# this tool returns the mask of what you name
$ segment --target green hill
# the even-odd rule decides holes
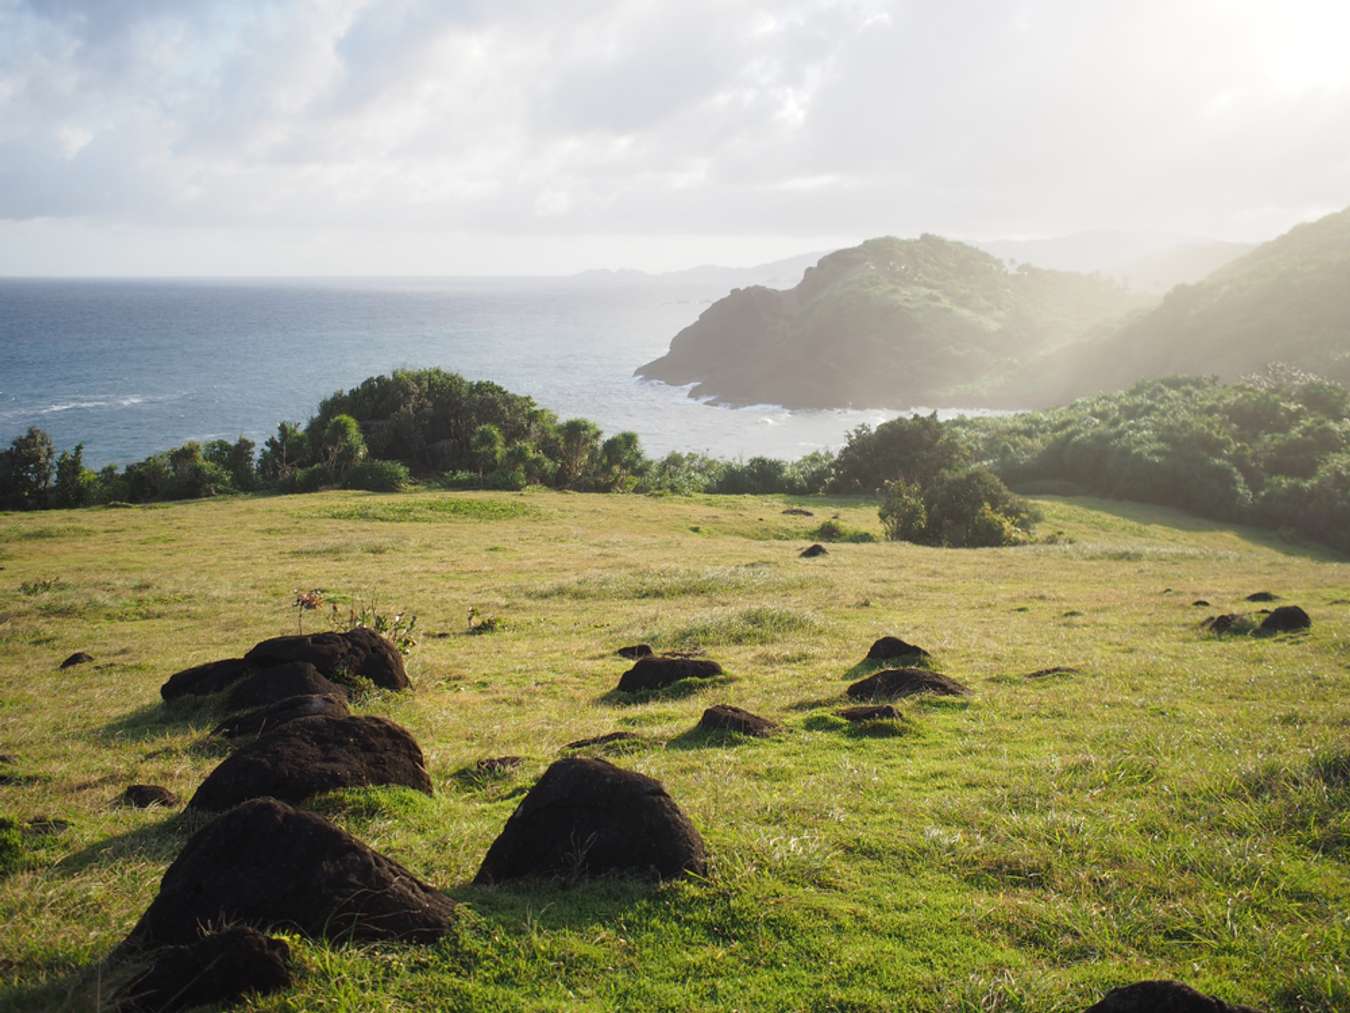
[[[666,355],[637,369],[638,376],[677,385],[695,384],[690,395],[738,404],[771,403],[794,407],[904,407],[916,404],[971,403],[979,389],[1029,359],[1142,305],[1142,298],[1103,278],[1022,266],[1016,269],[969,245],[926,234],[915,241],[881,237],[823,257],[795,288],[783,292],[760,287],[736,290],[707,309],[698,320],[675,337]]]
[[[1213,375],[1228,380],[1252,373],[1273,362],[1286,363],[1344,383],[1350,381],[1350,213],[1348,209],[1297,227],[1225,266],[1195,285],[1176,285],[1156,308],[1134,317],[1112,333],[1066,355],[1060,353],[1032,366],[1008,385],[1012,399],[1046,406],[1095,391],[1118,389],[1137,380],[1180,374]]]

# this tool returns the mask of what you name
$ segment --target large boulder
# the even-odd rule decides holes
[[[410,687],[401,656],[393,644],[373,631],[363,627],[349,631],[278,637],[261,642],[245,655],[245,660],[253,666],[261,668],[293,662],[308,662],[329,678],[339,678],[346,675],[365,677],[381,688],[398,691]]]
[[[1267,634],[1305,630],[1311,628],[1311,620],[1305,610],[1298,606],[1279,606],[1269,613],[1264,619],[1258,629],[1258,633]]]
[[[159,892],[123,945],[123,951],[189,942],[198,937],[204,926],[239,923],[258,928],[293,930],[313,938],[340,941],[400,940],[430,943],[448,931],[455,903],[399,866],[317,815],[296,810],[274,798],[246,801],[193,834],[162,878]]]
[[[1084,1013],[1259,1013],[1254,1008],[1242,1005],[1234,1005],[1203,994],[1180,982],[1167,980],[1151,980],[1113,989]]]
[[[917,660],[929,657],[928,652],[922,648],[907,642],[900,638],[892,636],[883,636],[874,642],[866,656],[868,661],[886,661],[902,659]]]
[[[944,675],[924,669],[910,668],[902,668],[882,671],[852,684],[845,691],[851,699],[866,700],[895,699],[923,693],[957,696],[970,694],[968,688]]]
[[[186,696],[206,696],[221,692],[250,673],[251,669],[245,659],[225,659],[197,665],[174,674],[161,686],[161,696],[167,702]]]
[[[188,808],[220,812],[249,799],[267,796],[297,804],[312,796],[340,788],[398,784],[432,795],[432,788],[420,747],[404,728],[386,719],[372,716],[337,718],[317,716],[293,720],[245,745],[221,762],[199,787]]]
[[[704,843],[692,824],[657,780],[595,758],[571,757],[556,761],[525,796],[488,852],[474,882],[486,884],[527,877],[577,878],[615,872],[671,878],[687,872],[703,873],[707,867]]]
[[[322,675],[317,668],[306,662],[292,662],[259,670],[236,683],[227,697],[226,706],[233,713],[273,704],[291,697],[311,695],[322,696],[347,697],[347,690]]]
[[[712,733],[735,733],[753,737],[768,737],[780,729],[779,725],[773,721],[734,706],[722,704],[711,707],[705,710],[698,725],[700,731]]]
[[[707,659],[664,656],[647,656],[639,659],[621,678],[617,688],[622,692],[640,692],[660,689],[687,678],[711,678],[722,674],[722,668],[717,662]]]
[[[187,945],[169,946],[156,952],[151,964],[125,983],[113,997],[112,1008],[120,1013],[168,1013],[208,1004],[214,1005],[232,1003],[249,993],[263,995],[287,988],[291,985],[290,950],[283,940],[270,938],[246,926],[232,926]]]
[[[323,716],[343,719],[351,714],[343,695],[310,694],[289,697],[263,707],[230,717],[212,730],[211,734],[232,738],[263,735],[291,721],[306,717]]]

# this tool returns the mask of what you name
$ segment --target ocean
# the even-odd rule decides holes
[[[327,394],[398,367],[437,367],[524,393],[562,417],[587,416],[608,432],[635,430],[650,456],[681,449],[732,458],[762,455],[793,459],[816,449],[840,447],[850,428],[895,417],[898,411],[788,411],[776,406],[729,408],[689,399],[685,389],[635,379],[633,369],[665,352],[671,338],[726,291],[707,284],[496,278],[492,279],[84,280],[0,279],[0,439],[4,445],[32,425],[46,430],[62,450],[82,442],[89,467],[127,463],[191,440],[250,438],[261,443],[283,419],[304,422]]]

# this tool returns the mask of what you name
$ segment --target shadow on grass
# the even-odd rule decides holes
[[[514,924],[521,932],[579,930],[601,925],[612,925],[635,907],[669,909],[673,915],[679,906],[678,891],[669,890],[651,879],[613,875],[583,880],[570,884],[558,879],[526,879],[488,886],[467,884],[444,891],[455,901],[468,904],[484,921],[509,929]]]
[[[786,706],[786,710],[799,712],[804,711],[818,710],[824,708],[836,708],[844,705],[848,702],[842,694],[827,697],[799,700]]]
[[[186,701],[178,701],[171,705],[159,703],[144,705],[105,724],[96,734],[100,739],[124,742],[142,742],[170,735],[180,734],[190,729],[199,728],[207,731],[219,721],[219,702],[214,696]]]
[[[919,668],[931,671],[935,670],[929,655],[907,655],[900,657],[878,660],[865,658],[843,674],[842,678],[853,682],[883,670],[899,668]]]
[[[668,749],[685,750],[708,748],[726,748],[746,745],[762,741],[766,738],[748,735],[732,731],[706,729],[697,726],[667,741]]]
[[[709,689],[724,687],[735,681],[732,677],[726,675],[709,678],[686,678],[660,689],[636,692],[624,692],[617,689],[610,690],[596,698],[598,703],[616,706],[632,706],[655,702],[671,701],[688,698]]]
[[[859,739],[894,738],[914,735],[919,733],[919,726],[903,715],[892,719],[885,718],[851,722],[834,714],[827,715],[814,715],[803,721],[803,727],[810,731],[839,733],[848,738]]]
[[[140,827],[103,839],[62,859],[52,867],[60,872],[77,873],[97,864],[130,860],[158,863],[167,863],[176,858],[188,837],[213,819],[215,814],[182,811],[170,813],[158,822]]]

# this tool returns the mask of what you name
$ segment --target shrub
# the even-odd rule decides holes
[[[1021,544],[1027,541],[1035,516],[1028,503],[1014,495],[989,468],[975,467],[959,472],[941,474],[925,487],[902,479],[889,484],[879,513],[888,538],[938,546],[957,547],[994,547]]]
[[[411,482],[411,476],[407,466],[397,461],[368,458],[354,465],[348,472],[345,484],[346,488],[378,492],[399,492]]]

